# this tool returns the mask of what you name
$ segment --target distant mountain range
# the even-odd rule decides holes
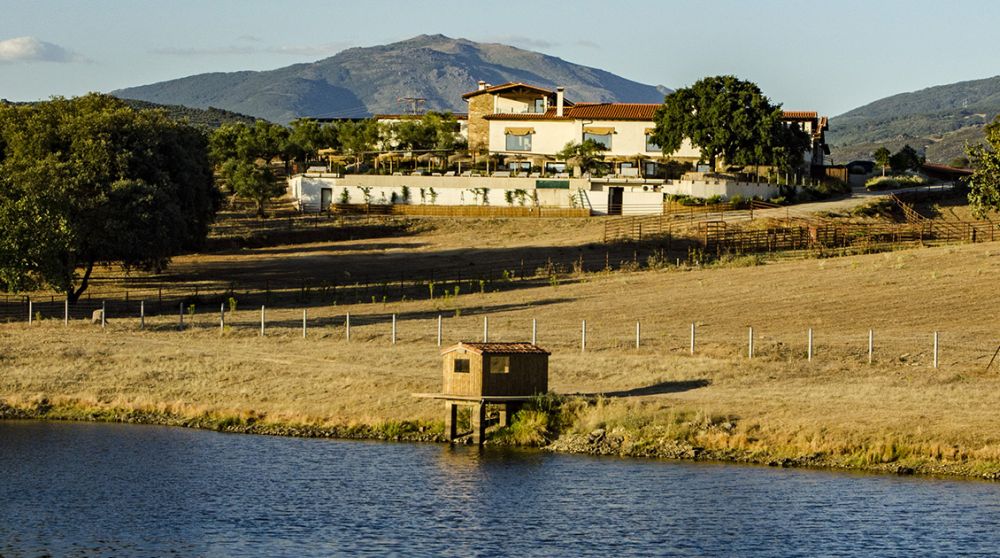
[[[983,126],[1000,114],[1000,76],[932,87],[917,91],[889,96],[830,119],[828,142],[834,146],[832,152],[835,162],[846,162],[855,159],[870,159],[873,151],[883,145],[894,151],[907,144],[919,150],[925,150],[929,161],[946,163],[957,157],[963,156],[966,142],[977,143],[983,140]]]
[[[201,108],[215,107],[283,123],[299,117],[364,117],[372,114],[403,112],[407,107],[400,98],[423,98],[421,109],[463,112],[467,109],[460,95],[474,89],[479,79],[494,84],[517,81],[548,87],[564,86],[570,100],[595,102],[661,102],[670,89],[631,81],[606,71],[571,63],[555,57],[502,44],[482,43],[436,35],[421,35],[408,40],[381,46],[347,49],[331,57],[311,63],[297,64],[273,70],[201,74],[173,80],[112,91],[113,96],[156,103]]]

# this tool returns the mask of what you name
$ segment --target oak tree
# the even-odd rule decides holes
[[[650,139],[661,147],[664,154],[678,150],[686,138],[700,150],[702,159],[714,169],[720,157],[730,164],[773,164],[777,166],[794,165],[801,162],[804,133],[783,125],[781,107],[770,102],[756,84],[729,75],[703,78],[689,87],[679,89],[666,96],[663,104],[654,115],[655,128]]]
[[[106,95],[92,94],[73,99],[56,98],[42,103],[0,106],[0,288],[12,292],[48,287],[60,290],[74,303],[87,288],[95,265],[120,265],[123,269],[162,270],[175,254],[201,246],[218,206],[205,135],[193,127],[170,120],[163,111],[132,110],[120,100]]]

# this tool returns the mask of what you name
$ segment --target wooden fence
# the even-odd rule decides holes
[[[604,228],[604,242],[648,240],[657,237],[667,237],[667,241],[685,239],[707,253],[724,254],[738,254],[792,250],[860,247],[873,248],[910,243],[941,242],[981,242],[998,240],[1000,223],[988,221],[936,221],[922,216],[899,197],[890,195],[889,199],[901,207],[905,223],[840,223],[811,216],[793,215],[788,207],[777,225],[762,227],[748,224],[754,217],[754,211],[780,208],[772,204],[752,202],[748,209],[735,209],[727,204],[691,207],[660,216],[624,217],[607,221]]]

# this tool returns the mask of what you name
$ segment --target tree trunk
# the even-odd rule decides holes
[[[66,293],[69,304],[74,305],[76,304],[80,297],[87,288],[89,284],[89,280],[95,263],[92,260],[88,262],[87,267],[78,288],[74,290],[72,286],[70,285]]]

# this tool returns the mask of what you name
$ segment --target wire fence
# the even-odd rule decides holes
[[[82,306],[66,320],[61,316],[40,313],[20,327],[76,331],[86,328],[125,338],[131,335],[218,335],[220,339],[256,337],[297,338],[318,342],[364,343],[389,347],[397,345],[444,347],[460,341],[531,341],[557,353],[626,352],[641,354],[667,354],[784,362],[880,364],[930,368],[989,369],[1000,348],[997,337],[982,327],[939,329],[890,325],[868,328],[782,328],[769,331],[767,327],[732,325],[736,320],[686,321],[653,316],[637,319],[591,315],[581,319],[565,316],[537,317],[528,303],[499,309],[495,307],[432,308],[395,312],[375,307],[346,312],[333,308],[280,308],[221,305],[178,306],[173,315],[145,315],[142,300],[126,305],[86,305],[92,314],[84,314]]]

